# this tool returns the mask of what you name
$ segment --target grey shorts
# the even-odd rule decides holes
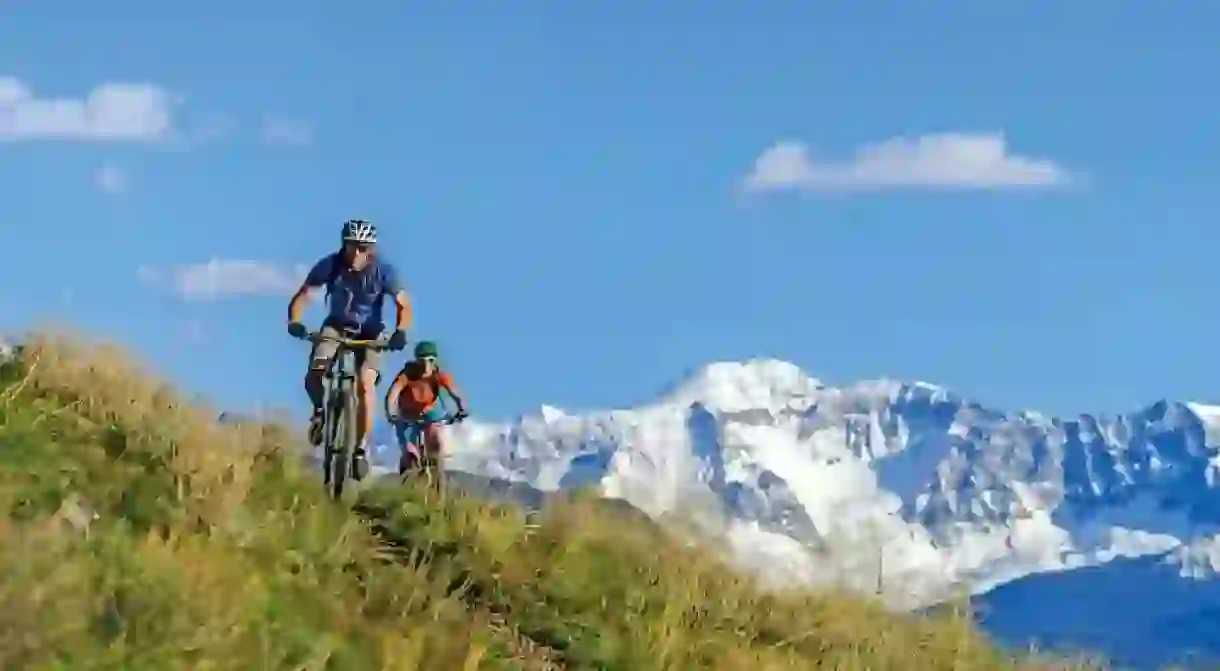
[[[318,370],[324,369],[326,363],[334,357],[338,350],[339,343],[327,340],[322,340],[314,343],[310,356],[311,369]],[[357,349],[354,353],[355,363],[358,369],[370,368],[378,373],[378,382],[380,377],[381,352],[376,350]],[[329,325],[324,325],[318,332],[322,335],[332,337],[343,337],[343,332]],[[376,337],[376,333],[358,335],[360,339]]]

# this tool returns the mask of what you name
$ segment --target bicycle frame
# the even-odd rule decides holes
[[[358,401],[356,379],[355,352],[360,349],[385,349],[385,344],[381,339],[365,340],[312,334],[309,339],[316,342],[323,340],[336,342],[338,346],[336,353],[327,363],[323,371],[323,480],[336,500],[342,496],[344,485],[351,466],[351,458],[358,433],[357,416]]]
[[[427,454],[425,435],[426,429],[432,424],[451,425],[458,421],[454,414],[448,414],[437,420],[420,419],[416,420],[399,420],[395,422],[395,433],[402,451],[412,451],[415,455],[413,470],[422,469],[435,476],[432,482],[439,488],[443,486],[443,465],[440,455],[431,456]],[[399,476],[405,476],[407,470],[404,466],[405,455],[400,458],[399,471]]]

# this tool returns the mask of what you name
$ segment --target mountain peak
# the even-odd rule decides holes
[[[724,412],[736,412],[761,408],[774,409],[792,404],[809,405],[801,399],[808,399],[826,387],[821,381],[806,374],[799,366],[787,361],[770,358],[756,358],[743,361],[718,361],[704,366],[662,394],[661,404],[687,406],[696,403]]]

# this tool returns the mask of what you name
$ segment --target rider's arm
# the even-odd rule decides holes
[[[387,418],[394,415],[392,409],[397,408],[398,398],[406,384],[406,377],[400,373],[394,379],[386,394],[385,401],[385,413]]]
[[[320,288],[303,284],[293,296],[288,307],[288,318],[290,322],[300,322],[302,312],[312,296]]]
[[[289,322],[301,322],[301,313],[314,293],[319,289],[323,287],[329,274],[330,269],[328,264],[334,261],[327,257],[318,261],[311,269],[300,287],[292,297],[288,309]]]
[[[395,330],[405,331],[412,325],[413,313],[411,300],[401,282],[396,268],[390,264],[384,264],[385,278],[385,293],[393,297],[396,309]]]
[[[406,330],[411,326],[413,314],[411,301],[405,290],[400,290],[394,294],[394,298],[396,310],[396,315],[395,330]]]
[[[449,395],[454,401],[458,411],[461,412],[465,410],[465,404],[457,389],[457,388],[451,376],[441,373],[440,385]]]

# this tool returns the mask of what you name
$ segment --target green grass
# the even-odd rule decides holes
[[[275,423],[217,424],[215,410],[189,403],[117,350],[36,336],[16,359],[0,366],[0,502],[9,512],[0,519],[0,667],[30,669],[436,669],[609,669],[625,671],[707,669],[961,670],[1086,668],[1083,664],[1014,658],[989,644],[963,612],[927,617],[892,615],[866,600],[833,593],[766,593],[725,566],[711,549],[691,550],[675,534],[581,494],[556,499],[534,518],[511,505],[457,497],[441,502],[425,487],[376,483],[347,504],[328,502],[317,477],[298,462],[298,433]]]

